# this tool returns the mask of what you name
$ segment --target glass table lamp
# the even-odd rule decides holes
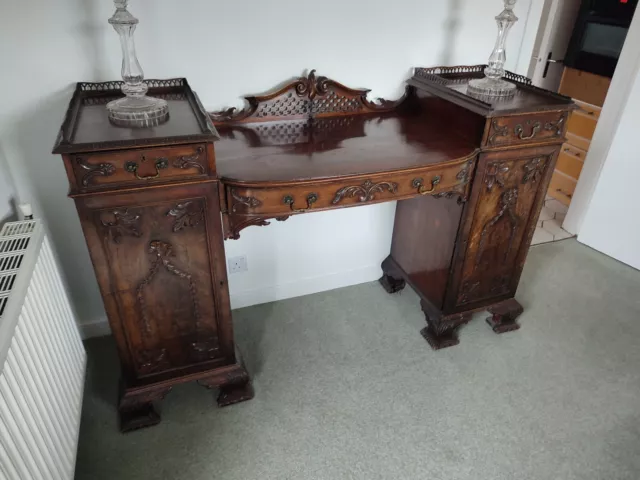
[[[116,125],[126,127],[150,127],[159,125],[167,120],[169,115],[167,102],[161,99],[146,96],[148,86],[143,82],[144,74],[136,55],[133,34],[139,21],[127,9],[128,0],[114,0],[116,10],[112,17],[108,20],[119,35],[121,44],[123,57],[121,73],[124,83],[121,89],[125,97],[109,102],[107,108],[110,121]]]
[[[468,87],[468,94],[495,97],[506,97],[514,95],[517,88],[515,84],[502,79],[505,73],[504,65],[506,60],[506,50],[505,48],[507,36],[511,28],[518,20],[513,10],[517,0],[504,0],[504,9],[496,18],[499,31],[494,50],[489,58],[488,65],[484,70],[485,78],[470,81]]]

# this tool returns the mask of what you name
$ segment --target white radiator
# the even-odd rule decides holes
[[[0,476],[1,480],[72,479],[74,475],[86,362],[86,355],[76,325],[75,319],[50,246],[40,220],[7,223],[0,233]]]

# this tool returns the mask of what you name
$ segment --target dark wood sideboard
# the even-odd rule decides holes
[[[151,80],[149,93],[169,101],[170,119],[166,124],[150,129],[129,129],[110,125],[104,105],[120,95],[120,82],[78,84],[53,151],[63,157],[70,185],[122,363],[122,384],[119,407],[123,432],[160,422],[154,406],[175,384],[194,380],[209,388],[219,388],[218,404],[223,406],[253,398],[253,387],[234,344],[223,239],[238,239],[242,229],[304,213],[398,200],[391,252],[382,265],[381,285],[391,294],[408,284],[420,295],[428,326],[421,332],[434,349],[457,345],[456,330],[478,310],[490,311],[489,324],[498,334],[519,328],[516,319],[523,310],[514,297],[538,217],[564,136],[571,99],[533,87],[528,79],[509,73],[508,78],[519,86],[516,97],[494,101],[465,95],[467,81],[482,75],[483,66],[416,69],[401,100],[369,101],[366,90],[354,90],[312,72],[267,95],[247,98],[246,109],[206,113],[185,79]]]

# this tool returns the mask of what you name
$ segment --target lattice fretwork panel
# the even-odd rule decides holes
[[[358,97],[349,97],[342,95],[338,95],[335,91],[331,91],[324,96],[313,99],[312,108],[312,112],[316,114],[325,113],[338,113],[357,112],[362,109],[362,105]]]
[[[296,93],[290,92],[273,100],[263,103],[261,103],[256,114],[257,117],[279,117],[297,115],[306,115],[308,112],[308,99],[299,97]]]

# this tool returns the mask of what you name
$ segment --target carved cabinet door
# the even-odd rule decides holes
[[[556,159],[557,146],[490,153],[481,155],[469,205],[465,214],[460,243],[457,254],[460,258],[447,299],[449,309],[466,310],[496,302],[514,296],[550,179]]]
[[[77,200],[78,209],[111,326],[117,341],[129,381],[137,381],[145,377],[153,377],[171,369],[197,370],[204,363],[208,367],[234,357],[226,274],[219,210],[218,183],[214,182],[196,185],[149,189],[132,193],[86,197]]]

